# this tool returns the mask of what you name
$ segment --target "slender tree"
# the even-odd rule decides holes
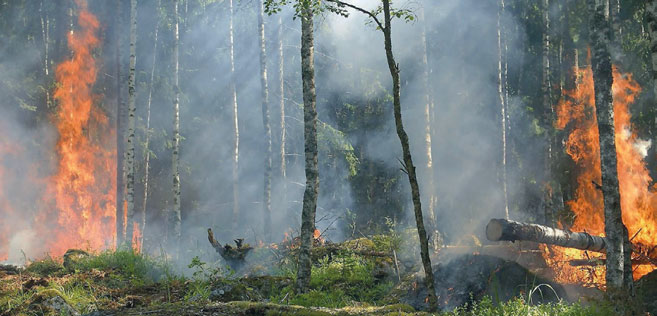
[[[649,53],[650,51],[652,69],[651,76],[653,80],[653,93],[657,99],[657,0],[649,0],[646,5],[646,23],[648,27],[648,33],[650,38]]]
[[[280,161],[279,170],[281,182],[282,203],[283,207],[287,207],[287,181],[286,158],[286,129],[285,106],[284,65],[283,36],[283,28],[282,17],[279,15],[277,35],[278,39],[278,79],[279,97],[280,119],[280,150],[279,148]]]
[[[318,153],[317,138],[317,119],[314,60],[313,7],[311,1],[299,0],[301,24],[301,65],[303,88],[304,116],[304,143],[306,183],[303,200],[300,237],[301,241],[299,250],[297,280],[296,287],[298,292],[305,292],[309,285],[312,265],[310,253],[312,246],[319,187]]]
[[[122,245],[125,238],[124,208],[125,176],[124,159],[125,123],[123,123],[124,110],[124,106],[122,94],[122,88],[123,82],[121,69],[122,61],[122,57],[121,53],[122,49],[121,31],[123,22],[121,0],[117,1],[116,14],[115,38],[116,42],[115,50],[116,84],[117,112],[116,117],[116,134],[117,138],[116,143],[117,148],[116,201],[116,246]]]
[[[134,229],[134,219],[135,209],[134,196],[135,174],[135,114],[136,110],[135,101],[135,73],[136,61],[137,15],[137,0],[130,0],[130,43],[128,93],[128,115],[127,138],[126,159],[127,199],[126,240],[127,245],[132,247]]]
[[[261,90],[262,112],[263,123],[265,138],[264,178],[263,197],[263,205],[264,233],[266,241],[271,241],[271,193],[272,171],[272,137],[270,120],[269,99],[269,95],[267,77],[267,61],[264,16],[264,5],[263,0],[259,0],[259,5],[258,16],[260,48],[260,72]]]
[[[633,283],[630,254],[631,250],[627,229],[622,221],[616,151],[612,89],[613,80],[611,58],[608,48],[610,44],[610,23],[606,20],[604,12],[605,8],[604,1],[596,0],[587,0],[590,13],[590,34],[595,97],[596,115],[598,124],[602,175],[602,187],[605,223],[605,234],[607,239],[606,278],[608,293],[612,298],[619,299],[625,298],[631,295],[633,291]],[[616,305],[620,314],[628,312],[624,303]]]
[[[337,4],[338,8],[342,8],[347,7],[365,14],[371,18],[375,23],[377,27],[384,35],[384,46],[389,70],[392,78],[393,90],[393,108],[396,131],[402,147],[404,172],[407,174],[411,188],[412,200],[414,207],[414,212],[420,244],[420,249],[422,262],[425,275],[425,282],[428,292],[428,301],[430,311],[437,311],[437,299],[435,291],[434,277],[429,254],[428,240],[423,217],[420,189],[414,164],[412,158],[408,136],[404,128],[403,124],[401,108],[401,83],[399,66],[394,57],[392,45],[392,35],[391,24],[393,16],[408,16],[408,12],[402,11],[397,11],[391,12],[390,4],[390,0],[382,0],[382,5],[381,9],[384,15],[383,23],[378,19],[376,14],[355,5],[339,0],[327,0],[330,2]],[[340,14],[347,15],[346,11],[338,10]]]
[[[149,187],[150,155],[150,138],[151,134],[150,127],[151,111],[152,95],[156,61],[158,43],[159,23],[156,21],[154,33],[153,56],[151,67],[146,108],[146,120],[144,145],[144,171],[143,182],[144,186],[141,213],[142,216],[141,221],[141,239],[142,248],[144,248],[144,244],[146,228],[147,212],[147,206]],[[161,0],[159,0],[156,9],[158,11],[161,5]]]
[[[382,0],[385,26],[377,22],[383,31],[386,55],[393,83],[393,99],[394,115],[397,133],[402,146],[405,169],[408,176],[411,187],[416,223],[420,242],[422,262],[425,273],[425,281],[428,292],[429,309],[432,311],[437,311],[437,299],[435,293],[435,289],[433,272],[429,255],[427,235],[425,230],[420,197],[419,185],[417,180],[416,171],[412,159],[408,137],[404,129],[401,110],[401,95],[400,72],[399,66],[394,58],[392,47],[391,15],[390,4],[390,0]]]
[[[179,14],[178,10],[179,0],[173,0],[173,14],[174,22],[173,26],[174,46],[173,56],[174,70],[173,78],[174,84],[173,112],[174,110],[173,129],[172,158],[173,190],[173,236],[176,246],[176,251],[179,251],[178,246],[180,245],[181,231],[181,210],[180,201],[181,191],[179,169],[180,128],[179,111],[180,86],[179,85]]]
[[[233,197],[232,222],[233,229],[237,228],[239,216],[239,139],[238,108],[236,86],[236,80],[234,56],[234,32],[233,23],[234,13],[233,0],[228,0],[229,6],[229,44],[230,66],[230,84],[229,82],[232,104],[233,138],[232,165],[232,175]]]
[[[422,83],[423,89],[424,117],[424,135],[425,155],[426,159],[425,164],[425,173],[427,181],[426,198],[428,209],[429,221],[433,236],[438,238],[437,225],[437,221],[435,211],[437,200],[435,193],[434,176],[432,152],[432,119],[433,103],[430,73],[430,69],[428,61],[428,52],[426,30],[425,7],[420,7],[418,16],[421,27],[421,31],[420,35],[422,54]],[[439,247],[435,239],[433,247]]]
[[[504,207],[504,215],[506,219],[509,219],[508,187],[507,174],[507,163],[508,159],[507,146],[507,114],[508,110],[507,102],[507,98],[505,94],[506,87],[505,83],[506,74],[505,51],[503,43],[504,43],[502,27],[502,16],[505,10],[505,5],[504,0],[499,0],[497,19],[497,28],[498,70],[498,91],[500,106],[502,151],[502,184]]]

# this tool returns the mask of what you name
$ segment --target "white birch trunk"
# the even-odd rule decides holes
[[[270,120],[269,99],[269,95],[267,77],[267,63],[264,15],[264,5],[263,0],[259,0],[259,7],[258,16],[260,48],[260,72],[261,90],[262,114],[265,142],[264,175],[263,198],[263,216],[264,236],[266,243],[271,241],[271,191],[272,171],[272,137]]]
[[[136,15],[137,11],[137,0],[130,0],[130,44],[128,94],[128,115],[126,161],[126,170],[127,188],[126,192],[127,198],[126,242],[129,247],[132,247],[134,228],[134,220],[135,208],[134,197],[135,175],[135,127],[136,123],[135,116],[136,109],[135,100],[135,84],[136,50],[137,19]]]
[[[181,191],[179,169],[180,125],[179,118],[179,99],[180,95],[179,76],[179,23],[178,0],[174,0],[174,86],[174,93],[173,108],[174,112],[173,129],[172,167],[173,181],[173,237],[176,248],[176,252],[180,251],[179,247],[181,235],[181,210],[180,199]]]

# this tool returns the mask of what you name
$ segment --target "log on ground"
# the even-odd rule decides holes
[[[502,219],[492,219],[488,224],[486,228],[486,234],[488,239],[492,241],[531,241],[541,243],[597,252],[605,252],[606,248],[606,239],[600,236],[596,236],[583,232],[571,232],[559,229],[536,224],[523,223],[519,222]]]

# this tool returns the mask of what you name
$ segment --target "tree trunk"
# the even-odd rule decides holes
[[[287,181],[286,174],[287,176],[286,167],[286,130],[285,107],[284,67],[283,35],[283,25],[281,16],[279,14],[278,25],[278,54],[279,96],[280,118],[280,170],[282,198],[282,206],[287,209]]]
[[[649,0],[646,6],[646,22],[650,41],[649,50],[651,58],[651,63],[652,69],[651,73],[653,89],[653,100],[657,100],[657,0]],[[653,110],[654,120],[650,127],[651,135],[653,139],[653,144],[650,151],[652,156],[655,157],[657,152],[657,116],[654,107]],[[652,171],[656,169],[654,164],[657,163],[654,159],[652,159],[653,163]]]
[[[491,219],[486,228],[486,235],[489,241],[529,241],[553,245],[597,252],[604,252],[606,248],[606,241],[604,237],[594,236],[584,232],[571,232],[536,224],[530,224],[502,219]]]
[[[123,81],[121,75],[121,69],[122,61],[121,54],[122,48],[121,31],[123,23],[121,0],[117,2],[115,37],[116,39],[116,50],[115,54],[116,60],[116,89],[117,105],[116,124],[117,148],[116,191],[116,243],[117,247],[123,244],[125,238],[124,207],[124,197],[125,185],[124,180],[125,176],[124,159],[125,123],[123,123],[124,107],[122,95],[122,89]]]
[[[135,205],[134,200],[135,170],[135,114],[136,110],[135,101],[135,78],[136,56],[136,49],[137,19],[136,15],[137,11],[137,0],[130,0],[130,44],[129,69],[128,92],[128,116],[127,137],[126,160],[127,198],[126,231],[126,243],[131,249],[133,241]]]
[[[505,92],[505,58],[503,42],[502,21],[501,21],[505,8],[504,0],[500,0],[499,4],[497,21],[498,67],[498,90],[501,113],[502,165],[502,184],[504,207],[504,215],[506,219],[509,219],[508,193],[507,168],[507,106]]]
[[[425,13],[424,7],[419,8],[419,20],[421,27],[422,63],[422,83],[423,87],[424,119],[425,129],[424,133],[426,162],[425,167],[425,172],[427,184],[427,189],[426,189],[429,221],[433,236],[438,238],[437,227],[437,220],[435,212],[436,198],[435,194],[434,175],[432,153],[432,109],[433,105],[432,103],[430,79],[429,72],[428,55]],[[434,248],[440,246],[434,243]]]
[[[148,91],[148,95],[146,107],[146,127],[144,145],[144,173],[143,182],[144,186],[141,215],[142,215],[141,222],[141,240],[142,250],[144,246],[147,218],[147,207],[149,184],[150,152],[150,138],[151,134],[150,127],[151,112],[152,94],[157,52],[159,27],[159,21],[155,21],[156,25],[154,33],[153,55],[153,59],[151,67],[150,77]],[[159,0],[156,9],[158,11],[161,5],[161,0]]]
[[[653,87],[654,98],[657,98],[657,0],[650,0],[646,5],[646,23],[648,27],[648,31],[650,39],[649,51],[651,56],[652,68],[651,76],[653,81]]]
[[[435,293],[435,289],[433,273],[429,253],[427,235],[425,228],[422,211],[419,185],[417,179],[415,168],[413,164],[408,137],[403,126],[401,108],[400,74],[399,67],[394,58],[392,47],[390,0],[382,0],[385,19],[385,26],[383,29],[386,54],[387,60],[393,83],[393,98],[394,114],[397,133],[400,140],[403,152],[403,159],[407,175],[410,183],[415,216],[420,243],[422,261],[425,273],[425,280],[428,291],[429,311],[437,311],[437,299]]]
[[[174,24],[174,91],[173,109],[174,113],[173,128],[172,163],[173,185],[173,237],[177,253],[180,249],[179,248],[181,236],[181,214],[180,197],[181,193],[179,169],[179,154],[180,138],[179,131],[180,127],[179,116],[179,97],[180,93],[179,78],[179,25],[178,0],[174,0],[173,4]]]
[[[303,87],[304,115],[305,168],[306,182],[303,200],[300,237],[301,241],[299,250],[297,279],[296,288],[299,293],[305,292],[309,286],[311,274],[311,249],[313,241],[313,235],[315,228],[315,219],[319,186],[318,154],[317,143],[317,120],[314,63],[313,8],[309,3],[300,1],[302,30],[301,41],[301,63]]]
[[[626,228],[622,220],[620,202],[619,183],[617,171],[617,158],[615,142],[614,114],[613,110],[612,87],[613,80],[611,58],[607,48],[610,44],[610,29],[609,24],[604,15],[604,5],[598,0],[587,0],[591,16],[590,27],[590,35],[592,54],[592,62],[595,96],[596,116],[598,124],[601,161],[602,187],[605,221],[605,232],[607,243],[606,280],[609,293],[625,296],[633,293],[633,282],[630,255],[631,249]]]
[[[239,137],[238,108],[236,86],[236,79],[234,57],[234,36],[233,23],[234,13],[233,0],[229,0],[229,31],[230,69],[230,83],[229,83],[232,102],[232,114],[233,128],[234,132],[233,137],[232,166],[232,178],[233,198],[232,221],[232,226],[233,230],[237,229],[239,218]]]
[[[49,58],[50,26],[50,20],[48,14],[48,10],[43,9],[44,0],[42,0],[40,4],[40,16],[41,26],[42,32],[41,32],[43,43],[43,59],[44,65],[43,69],[46,82],[49,82],[50,78],[50,62]],[[46,111],[42,111],[47,114],[47,110],[52,106],[52,100],[50,94],[50,89],[45,88],[45,99]]]
[[[613,34],[612,40],[616,42],[619,47],[622,45],[622,30],[620,22],[620,0],[609,0],[609,13],[612,29]]]
[[[271,191],[272,171],[272,137],[270,120],[269,95],[267,77],[267,63],[264,16],[264,5],[263,0],[259,0],[258,22],[259,26],[260,52],[260,71],[261,91],[262,113],[265,141],[264,176],[263,199],[263,212],[264,238],[267,243],[271,241]]]

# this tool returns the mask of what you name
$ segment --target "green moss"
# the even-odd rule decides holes
[[[64,268],[62,264],[50,257],[37,261],[31,263],[25,270],[25,272],[32,275],[44,277],[63,272]]]

